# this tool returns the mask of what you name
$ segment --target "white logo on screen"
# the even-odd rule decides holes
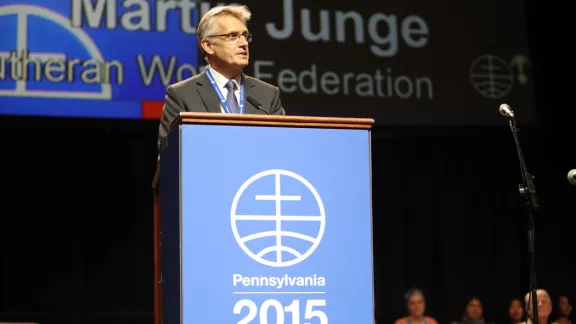
[[[58,25],[68,31],[86,50],[93,61],[104,62],[103,56],[94,42],[82,29],[74,28],[70,28],[71,22],[68,18],[54,11],[41,7],[30,5],[8,5],[0,7],[0,17],[14,15],[17,17],[17,24],[14,29],[8,29],[15,32],[17,36],[16,48],[0,48],[0,64],[4,65],[12,59],[11,55],[19,55],[30,47],[28,43],[28,36],[30,32],[28,24],[28,16],[34,16],[39,17]],[[63,98],[111,99],[111,85],[104,83],[100,84],[101,92],[73,91],[37,90],[28,90],[26,86],[27,79],[15,80],[16,84],[15,89],[0,89],[0,96],[39,97]],[[32,52],[28,54],[30,60],[37,60],[43,63],[50,61],[55,63],[58,61],[66,61],[66,53],[46,53]],[[10,52],[16,50],[14,54]]]
[[[513,73],[509,65],[502,59],[493,55],[482,55],[473,62],[470,67],[470,79],[475,90],[485,97],[491,99],[501,98],[507,95],[510,91],[513,85],[514,79]]]
[[[323,202],[317,191],[308,180],[296,173],[284,170],[267,170],[254,175],[244,182],[234,197],[231,209],[231,225],[234,236],[241,249],[254,260],[262,264],[273,267],[287,267],[300,263],[309,257],[317,248],[323,236],[325,227],[325,211]],[[299,188],[308,191],[301,194],[311,194],[314,199],[316,207],[313,214],[303,215],[285,215],[282,211],[282,203],[286,201],[301,201],[302,195],[282,195],[282,177],[288,177],[300,184]],[[275,212],[266,215],[242,214],[237,213],[238,204],[240,199],[250,199],[264,201],[273,201],[275,205]],[[275,188],[271,188],[274,193],[270,195],[260,194],[250,197],[245,192],[248,187],[266,177],[273,177]],[[241,236],[239,232],[239,228],[243,222],[274,222],[274,230],[259,232]],[[316,235],[312,236],[282,229],[282,223],[298,223],[317,227]],[[247,247],[246,243],[256,239],[275,237],[275,244],[264,248],[259,251],[253,251]],[[312,244],[304,251],[299,251],[283,242],[283,238],[291,238],[304,241]],[[283,259],[283,251],[292,257]],[[274,253],[270,259],[263,258],[270,253]]]

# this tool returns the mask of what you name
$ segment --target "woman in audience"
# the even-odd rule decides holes
[[[411,289],[404,295],[407,305],[408,312],[408,316],[396,320],[395,324],[438,324],[434,318],[424,315],[426,306],[425,303],[425,299],[423,294],[420,290],[416,289]]]
[[[559,298],[558,309],[558,315],[556,321],[559,324],[571,324],[571,322],[569,319],[572,309],[572,307],[567,296],[562,296]]]
[[[508,312],[511,322],[511,324],[518,324],[522,322],[523,322],[524,312],[524,308],[523,308],[521,299],[517,298],[515,298],[511,301]]]
[[[460,321],[453,322],[453,324],[494,324],[486,321],[485,322],[482,303],[478,297],[473,296],[467,300],[465,310]]]

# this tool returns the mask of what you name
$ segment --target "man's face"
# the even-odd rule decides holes
[[[547,318],[550,314],[552,310],[552,307],[551,302],[549,296],[548,296],[544,294],[538,294],[537,296],[538,310],[538,316],[542,318]],[[527,306],[530,317],[533,317],[532,302],[533,301],[529,299]]]
[[[241,20],[229,15],[218,16],[216,23],[216,35],[220,35],[234,33],[233,35],[241,35],[235,39],[222,36],[214,37],[214,42],[213,44],[205,40],[201,43],[205,51],[213,55],[214,65],[239,71],[249,64],[249,59],[248,40],[240,34],[244,34],[247,35],[248,30]]]

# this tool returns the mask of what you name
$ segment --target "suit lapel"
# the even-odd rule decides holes
[[[244,76],[245,78],[245,106],[244,113],[247,114],[263,114],[265,113],[252,105],[246,98],[251,94],[252,94],[253,89],[252,89],[255,85],[252,78]]]
[[[207,76],[206,76],[205,72],[202,72],[202,76],[196,81],[198,86],[197,91],[203,102],[207,111],[215,113],[221,113],[220,102],[216,93],[209,81]]]

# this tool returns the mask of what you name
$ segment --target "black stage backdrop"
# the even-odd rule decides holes
[[[80,121],[10,119],[3,138],[12,138],[5,147],[9,153],[3,158],[2,251],[2,311],[4,319],[36,319],[44,323],[152,323],[152,207],[150,182],[154,167],[155,141],[155,123],[115,123],[87,124]],[[523,294],[528,288],[525,235],[526,216],[516,190],[520,179],[513,141],[506,127],[498,128],[431,130],[388,129],[375,131],[373,146],[375,292],[380,323],[388,323],[404,313],[403,292],[413,286],[422,288],[428,296],[429,313],[444,322],[458,318],[463,298],[471,293],[484,297],[489,318],[502,323],[509,298]],[[571,203],[576,192],[566,181],[566,152],[549,147],[552,140],[524,129],[522,136],[530,169],[536,176],[542,208],[537,220],[538,271],[540,287],[548,288],[555,298],[560,292],[572,294],[575,288],[572,240],[569,236],[575,223]],[[23,315],[28,312],[37,313],[32,317]]]
[[[157,123],[149,121],[93,121],[10,117],[0,120],[0,135],[3,139],[0,221],[0,237],[2,253],[0,320],[36,320],[43,324],[152,323],[153,269],[151,179],[155,165]],[[517,193],[520,176],[513,140],[504,118],[500,127],[380,127],[374,130],[373,165],[375,287],[379,323],[389,323],[404,314],[403,291],[414,286],[422,288],[427,295],[429,313],[444,323],[459,318],[464,296],[477,293],[485,300],[487,317],[504,324],[509,299],[524,294],[528,288],[528,275],[525,231],[526,215]],[[533,50],[542,63],[536,73],[541,126],[522,127],[521,138],[529,168],[536,176],[542,210],[537,215],[537,259],[539,287],[548,288],[555,299],[560,293],[575,297],[573,230],[575,224],[573,205],[576,189],[566,182],[566,172],[576,166],[572,133],[569,116],[569,85],[558,82],[559,71],[574,72],[574,67],[563,65],[567,56],[549,35],[563,26],[560,19],[537,25],[534,31],[540,45]],[[542,15],[542,9],[535,6],[532,12]]]

